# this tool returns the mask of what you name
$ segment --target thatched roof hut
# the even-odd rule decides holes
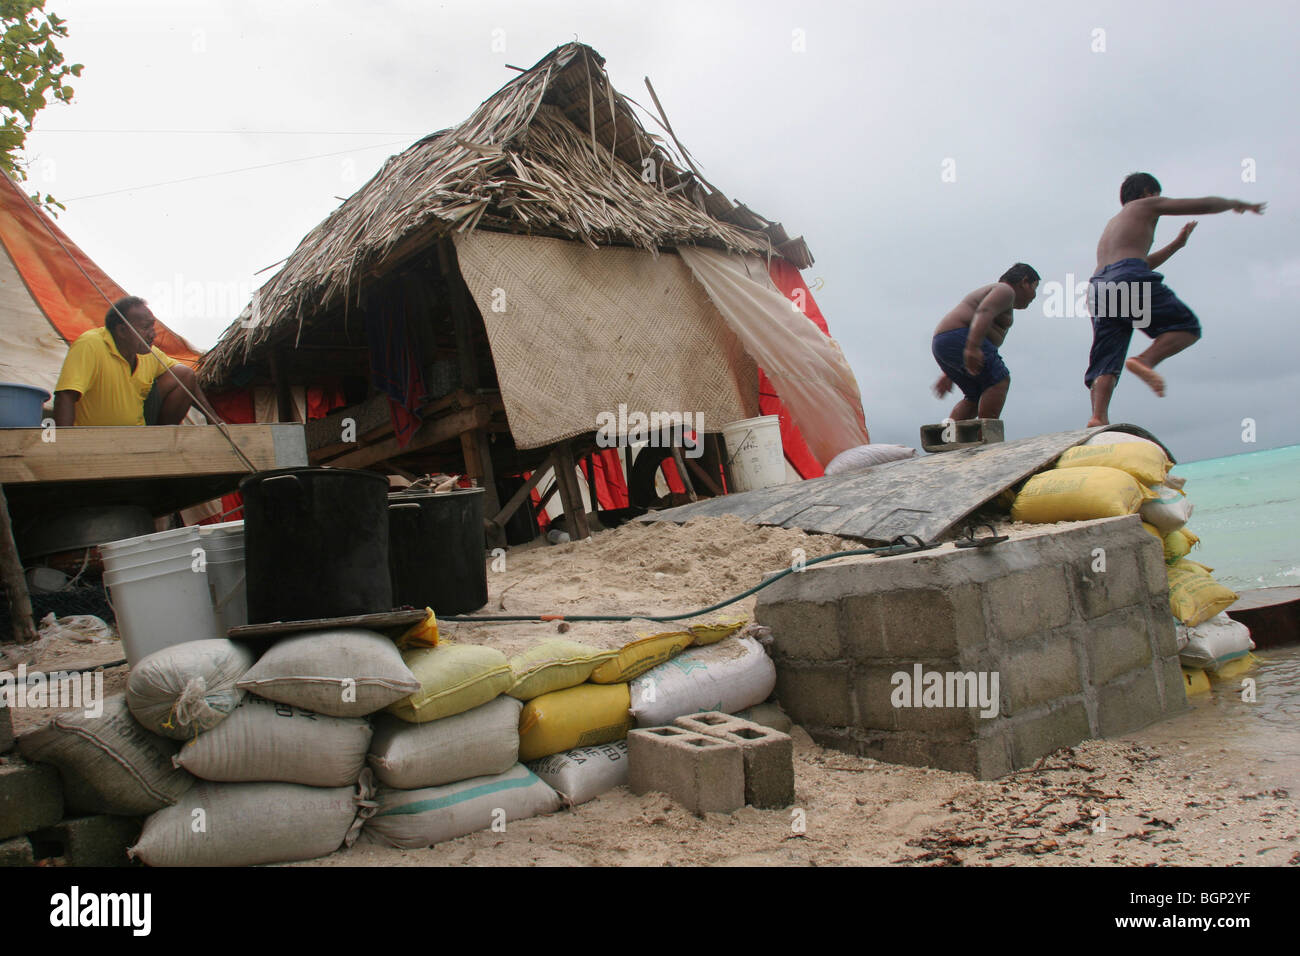
[[[275,342],[301,342],[310,326],[346,309],[347,294],[441,236],[477,228],[579,240],[589,245],[628,245],[653,251],[689,243],[769,256],[779,255],[801,270],[814,261],[802,238],[790,239],[781,227],[740,204],[734,204],[690,168],[689,157],[675,153],[664,136],[648,133],[632,109],[633,101],[612,88],[601,55],[585,44],[569,43],[554,50],[487,99],[461,125],[429,135],[386,162],[379,172],[306,236],[276,275],[259,290],[257,299],[205,357],[201,377],[206,386],[228,385],[237,369],[264,359],[266,347]]]

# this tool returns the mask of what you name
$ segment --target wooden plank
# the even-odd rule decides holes
[[[520,489],[516,491],[509,500],[490,521],[503,529],[505,524],[523,504],[533,490],[543,478],[549,470],[554,468],[554,456],[548,456],[547,460],[533,472]]]
[[[277,401],[277,421],[283,423],[291,423],[300,422],[293,400],[290,383],[284,372],[281,349],[273,349],[270,355],[269,363]]]
[[[490,421],[491,411],[486,405],[481,404],[440,417],[427,420],[419,427],[406,446],[400,446],[395,437],[362,448],[329,461],[331,467],[361,468],[389,458],[396,458],[445,441],[455,439],[464,432],[483,427]]]
[[[6,592],[12,624],[14,642],[24,645],[35,640],[37,635],[32,608],[19,554],[14,540],[6,496],[0,484],[0,579]]]
[[[572,540],[581,540],[590,537],[590,531],[580,490],[577,483],[576,468],[572,443],[567,441],[559,444],[555,449],[556,463],[556,476],[564,512],[567,530]]]
[[[490,442],[485,429],[476,429],[461,434],[462,450],[470,477],[477,479],[479,486],[484,489],[484,502],[485,514],[494,516],[500,509],[500,502],[496,487],[494,471],[491,458]]]
[[[110,479],[183,477],[232,474],[249,472],[217,426],[64,427],[49,435],[43,428],[0,429],[0,484]],[[250,424],[227,426],[231,437],[259,471],[307,463],[301,426]],[[290,435],[301,454],[277,457],[277,432],[283,441]]]
[[[427,615],[426,609],[412,610],[399,610],[335,618],[234,626],[227,631],[230,639],[249,640],[280,636],[305,631],[314,631],[338,628],[362,628],[374,630],[383,630],[400,627],[405,628],[423,621]]]
[[[700,516],[737,515],[748,523],[798,528],[811,533],[837,534],[873,543],[887,543],[900,534],[911,534],[927,541],[938,540],[971,513],[1032,474],[1051,465],[1065,451],[1108,427],[1159,441],[1139,426],[1117,425],[1048,434],[1002,443],[989,444],[887,463],[858,472],[809,480],[697,502],[643,516],[642,521],[667,520],[681,522]]]
[[[391,414],[387,396],[380,393],[358,404],[339,409],[322,418],[306,423],[305,430],[307,449],[313,460],[324,459],[355,449],[357,444],[374,440],[392,432]],[[341,441],[347,419],[351,419],[356,440],[350,443]]]

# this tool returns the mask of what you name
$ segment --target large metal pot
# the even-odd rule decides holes
[[[239,489],[244,498],[246,582],[249,624],[329,618],[391,611],[393,604],[388,558],[387,479],[377,474],[356,470],[321,468],[292,468],[260,473],[243,480]]]

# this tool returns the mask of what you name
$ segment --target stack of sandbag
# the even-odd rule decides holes
[[[1016,496],[1012,508],[1012,519],[1030,523],[1048,523],[1120,516],[1136,513],[1157,496],[1152,486],[1159,487],[1168,474],[1171,464],[1160,445],[1142,439],[1093,444],[1098,435],[1087,443],[1067,450],[1057,461],[1054,468],[1030,478]],[[1109,439],[1114,433],[1102,433]]]
[[[296,635],[279,641],[231,682],[240,697],[219,722],[197,726],[173,758],[174,765],[199,781],[177,802],[150,815],[131,855],[155,866],[242,865],[303,860],[326,855],[354,841],[364,818],[375,808],[374,787],[366,762],[373,729],[366,717],[408,695],[419,686],[392,640],[375,632],[352,628]]]
[[[1236,673],[1250,662],[1250,653],[1255,647],[1248,628],[1243,624],[1233,620],[1223,611],[1194,626],[1177,625],[1180,660],[1184,668],[1207,671],[1221,677]]]

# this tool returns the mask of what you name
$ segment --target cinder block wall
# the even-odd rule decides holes
[[[778,698],[790,716],[822,744],[888,762],[966,771],[986,780],[1029,765],[1046,753],[1088,738],[1123,734],[1188,708],[1176,647],[1162,547],[1133,516],[1075,523],[1013,539],[986,549],[945,549],[890,557],[851,557],[793,573],[759,593],[755,618],[772,629]],[[998,716],[981,718],[978,707],[894,707],[895,673],[914,674],[917,663],[926,671],[998,674]]]

